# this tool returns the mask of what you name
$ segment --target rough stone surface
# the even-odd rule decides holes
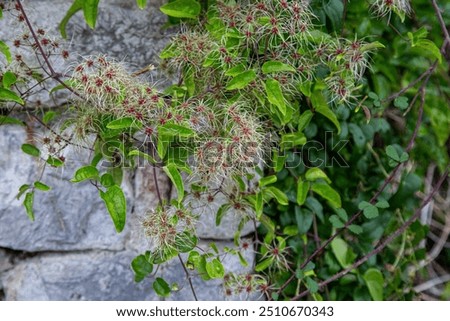
[[[4,276],[4,281],[6,300],[157,300],[150,283],[141,283],[137,284],[133,282],[133,274],[130,268],[130,263],[133,258],[132,253],[126,252],[102,252],[60,254],[47,254],[27,260],[19,264]]]
[[[53,189],[47,192],[36,191],[34,203],[35,213],[35,222],[29,220],[22,205],[23,199],[15,199],[21,184],[30,184],[39,179],[42,168],[42,162],[22,152],[21,145],[27,142],[27,133],[24,128],[13,126],[0,126],[0,144],[5,152],[0,159],[0,170],[2,174],[2,183],[0,190],[0,247],[28,251],[45,251],[99,249],[120,250],[124,248],[126,233],[117,234],[105,207],[94,186],[87,183],[74,184],[68,181],[73,177],[75,169],[86,164],[88,157],[87,152],[69,147],[65,150],[66,164],[62,169],[47,168],[41,180]],[[132,193],[124,183],[124,189],[130,197]]]

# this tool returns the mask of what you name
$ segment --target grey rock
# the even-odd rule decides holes
[[[30,184],[39,179],[42,169],[42,162],[21,152],[21,144],[27,142],[27,133],[25,129],[13,126],[0,126],[0,146],[5,150],[0,160],[0,171],[2,175],[2,183],[0,189],[0,247],[29,251],[44,251],[98,249],[120,250],[125,247],[126,233],[117,234],[106,209],[95,187],[88,183],[79,183],[75,185],[69,181],[73,176],[75,169],[86,164],[89,157],[88,152],[68,146],[64,151],[66,165],[61,168],[53,168],[47,166],[41,181],[53,188],[47,192],[36,191],[34,201],[35,221],[31,222],[28,218],[22,205],[23,199],[15,199],[21,184]],[[126,183],[123,187],[131,201],[132,192]],[[44,135],[37,132],[33,134],[38,137]]]
[[[13,266],[11,258],[11,255],[6,252],[5,250],[1,249],[0,250],[0,277],[2,273],[12,268]]]
[[[6,300],[120,300],[158,300],[151,287],[151,283],[140,283],[136,284],[133,280],[133,273],[130,268],[130,263],[133,257],[132,253],[121,252],[117,253],[107,252],[91,252],[87,253],[67,254],[49,254],[36,257],[18,264],[14,269],[6,273],[3,281]]]

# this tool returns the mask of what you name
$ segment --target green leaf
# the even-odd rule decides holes
[[[301,114],[300,118],[299,116],[298,125],[298,131],[301,132],[307,127],[311,120],[313,116],[313,113],[309,110],[308,110]]]
[[[51,120],[55,118],[56,114],[56,112],[52,111],[47,111],[44,115],[42,121],[46,124],[48,124]]]
[[[414,45],[412,45],[413,48],[416,47],[423,49],[421,52],[429,54],[435,58],[438,59],[439,63],[442,63],[442,55],[439,48],[437,46],[433,41],[426,39],[418,39]]]
[[[323,9],[332,25],[332,26],[335,31],[341,28],[342,22],[344,7],[342,0],[329,0],[328,3],[323,6]]]
[[[99,172],[97,168],[93,166],[89,165],[88,166],[84,166],[78,169],[75,173],[74,178],[71,179],[71,182],[76,183],[84,181],[90,179],[94,179],[98,178],[99,174]]]
[[[303,209],[298,206],[295,206],[295,220],[297,224],[298,232],[299,235],[303,235],[307,233],[311,227],[314,219],[314,213],[307,209]]]
[[[400,158],[397,152],[397,151],[394,146],[390,145],[386,147],[386,154],[392,159],[398,162],[400,162]]]
[[[256,78],[256,74],[254,70],[249,70],[241,73],[235,76],[228,84],[226,88],[228,90],[242,89],[245,87]]]
[[[267,79],[265,83],[265,89],[267,96],[268,99],[271,104],[275,105],[283,116],[286,115],[286,105],[285,101],[280,85],[278,81],[274,79]]]
[[[128,156],[138,156],[143,158],[153,164],[155,164],[157,163],[156,160],[149,155],[137,149],[132,149],[128,154]]]
[[[135,274],[135,282],[140,282],[151,273],[152,273],[153,269],[153,264],[149,262],[149,261],[145,255],[142,254],[136,257],[135,257],[131,263],[131,266]]]
[[[44,191],[48,191],[52,188],[47,185],[39,181],[37,181],[34,183],[34,187],[39,190]]]
[[[243,256],[241,252],[239,252],[237,253],[240,261],[240,263],[243,267],[247,267],[248,266],[248,262],[247,261]]]
[[[96,21],[97,17],[99,0],[84,0],[83,3],[83,11],[86,23],[93,29],[95,28]]]
[[[302,205],[305,203],[310,187],[310,183],[307,181],[303,181],[299,178],[297,185],[297,191],[296,200],[298,205]]]
[[[136,0],[137,6],[138,4],[139,9],[141,9],[141,10],[145,8],[147,4],[147,0]]]
[[[346,268],[350,266],[352,262],[354,255],[349,248],[347,243],[342,239],[338,237],[336,237],[331,243],[331,245],[332,251],[340,265],[344,268]]]
[[[395,106],[401,109],[401,110],[405,110],[409,106],[408,99],[409,98],[405,97],[401,96],[403,97],[397,97],[394,101],[394,106]]]
[[[348,226],[348,229],[355,234],[359,235],[360,234],[363,232],[363,228],[361,226],[353,224],[352,224]]]
[[[283,230],[283,235],[290,236],[294,236],[299,234],[298,228],[297,225],[287,225]]]
[[[275,175],[269,175],[271,176],[264,177],[259,180],[259,186],[261,187],[275,183],[277,180],[277,176]]]
[[[265,259],[259,263],[255,266],[255,270],[256,272],[260,272],[266,269],[273,263],[274,259],[274,257],[272,256]]]
[[[271,186],[264,189],[264,193],[268,195],[271,198],[275,198],[280,205],[288,205],[288,199],[285,193],[273,186]]]
[[[106,192],[100,191],[99,190],[100,196],[103,200],[112,219],[115,226],[116,231],[119,233],[124,229],[126,220],[126,201],[125,196],[121,188],[117,185],[113,185],[106,190]]]
[[[311,190],[319,195],[325,199],[330,203],[330,205],[336,208],[340,208],[342,206],[341,202],[341,198],[338,192],[337,192],[331,187],[327,184],[323,183],[314,183],[311,188]]]
[[[79,11],[83,8],[83,1],[85,0],[75,0],[60,23],[59,25],[59,29],[61,34],[64,39],[67,39],[66,28],[68,22],[75,13]]]
[[[409,158],[409,157],[408,153],[404,152],[402,152],[401,156],[400,154],[400,158],[399,160],[401,163],[406,162]]]
[[[224,276],[225,272],[224,268],[222,264],[219,259],[215,258],[212,261],[208,262],[207,262],[205,267],[209,277],[213,278],[221,278]]]
[[[34,198],[34,192],[28,192],[25,197],[23,204],[25,206],[26,212],[28,216],[31,221],[34,221],[35,217],[34,216],[33,206]]]
[[[168,297],[170,294],[171,290],[167,282],[163,279],[159,277],[157,277],[155,281],[153,283],[153,288],[158,296],[163,297]]]
[[[263,197],[261,192],[257,192],[255,196],[255,212],[257,220],[259,220],[263,212]]]
[[[348,126],[350,133],[351,133],[356,146],[360,148],[364,147],[366,142],[366,138],[363,132],[359,126],[353,123],[350,123]]]
[[[289,65],[278,61],[267,61],[262,65],[262,69],[263,74],[266,74],[280,72],[296,72],[296,69]]]
[[[18,103],[22,105],[24,105],[24,101],[14,92],[6,88],[0,87],[0,100],[8,101],[12,101]]]
[[[338,120],[336,116],[329,107],[325,98],[321,92],[316,90],[311,96],[311,102],[316,112],[320,113],[321,114],[333,123],[337,129],[339,134],[341,130],[339,121]]]
[[[195,132],[191,129],[190,128],[175,124],[169,123],[157,127],[159,128],[158,129],[159,133],[165,136],[172,137],[191,137],[195,135]]]
[[[8,46],[2,41],[0,41],[0,52],[5,56],[7,63],[11,63],[12,61],[11,54]]]
[[[54,167],[59,167],[65,164],[64,163],[64,162],[58,158],[52,156],[48,156],[46,163]]]
[[[235,77],[240,74],[244,72],[245,72],[246,69],[244,64],[239,64],[227,70],[225,73],[226,76]]]
[[[25,184],[21,186],[20,185],[19,192],[16,197],[17,200],[21,198],[20,197],[31,187],[29,184]]]
[[[378,208],[368,202],[364,201],[363,201],[359,203],[358,208],[361,210],[363,210],[363,214],[366,218],[371,219],[378,217],[379,213]]]
[[[184,196],[184,186],[182,178],[175,164],[170,164],[168,165],[163,167],[164,172],[166,173],[172,182],[175,186],[177,190],[178,197],[178,201],[179,203],[183,200]]]
[[[175,236],[175,243],[177,251],[181,253],[185,253],[190,251],[194,249],[198,242],[198,238],[193,234],[186,231],[185,232],[179,233]]]
[[[34,145],[28,144],[23,144],[21,147],[22,151],[25,153],[34,157],[39,157],[40,155],[40,150],[36,147]]]
[[[102,175],[100,179],[100,183],[106,188],[110,187],[116,184],[115,183],[113,176],[109,173],[106,173]]]
[[[379,201],[374,205],[378,208],[385,209],[385,208],[389,208],[389,203],[385,200],[381,200]]]
[[[329,220],[333,227],[336,228],[343,228],[345,226],[341,219],[336,215],[333,215],[329,217]]]
[[[308,169],[305,175],[305,178],[309,181],[315,181],[319,179],[324,179],[327,183],[331,183],[331,181],[325,173],[319,168],[315,167],[316,168],[312,168]]]
[[[201,6],[197,1],[191,0],[176,0],[176,1],[168,3],[160,7],[160,10],[165,14],[172,17],[179,18],[189,18],[194,19],[198,17],[201,11]]]
[[[12,85],[16,83],[17,78],[15,74],[10,71],[6,71],[3,75],[3,87],[7,89],[11,87]]]
[[[0,125],[18,125],[25,126],[25,123],[22,121],[18,119],[6,116],[0,115]]]
[[[226,203],[222,205],[221,205],[218,210],[216,214],[216,217],[215,222],[216,226],[219,226],[223,217],[227,212],[230,207],[230,204]]]
[[[105,126],[109,129],[123,129],[132,127],[137,128],[143,127],[142,126],[141,122],[140,124],[135,118],[127,117],[126,117],[124,118],[117,119],[115,120],[110,122]]]
[[[359,50],[362,52],[368,51],[381,48],[385,48],[385,46],[381,43],[377,41],[369,43],[368,43],[361,46]]]
[[[310,291],[312,293],[316,293],[319,289],[318,283],[316,281],[309,277],[306,277],[306,286]]]
[[[366,283],[368,289],[371,296],[374,301],[382,301],[383,299],[384,280],[383,275],[378,269],[374,268],[370,268],[364,273],[363,278]]]

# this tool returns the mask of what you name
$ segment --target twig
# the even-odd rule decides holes
[[[414,287],[414,291],[418,292],[422,292],[432,288],[433,287],[434,287],[437,285],[450,281],[450,274],[446,274],[433,279],[427,281]]]
[[[408,227],[420,217],[421,212],[422,208],[428,204],[432,199],[448,176],[450,166],[448,166],[445,172],[440,178],[438,182],[433,190],[422,203],[420,207],[415,211],[414,215],[409,218],[403,225],[392,234],[383,241],[373,250],[357,261],[347,268],[337,273],[331,277],[324,281],[319,283],[319,288],[321,288],[336,280],[340,278],[361,265],[371,258],[373,256],[379,253],[387,246],[396,238],[400,235],[404,233]],[[306,290],[294,297],[290,300],[297,300],[301,298],[310,293],[310,290]]]
[[[20,0],[15,0],[23,16],[29,30],[42,57],[48,69],[48,71],[42,66],[42,68],[50,77],[58,82],[67,89],[77,96],[82,98],[80,94],[75,91],[71,88],[60,78],[61,74],[56,73],[54,69],[42,47],[32,25],[24,9]]]
[[[191,278],[191,276],[184,263],[182,259],[180,254],[178,254],[178,257],[181,264],[183,268],[189,283],[192,293],[194,297],[195,301],[199,301],[198,300]]]

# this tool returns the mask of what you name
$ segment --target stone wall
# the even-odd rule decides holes
[[[3,152],[0,158],[0,299],[11,300],[159,300],[151,287],[153,277],[160,276],[179,285],[179,290],[168,299],[175,300],[191,300],[193,297],[183,270],[178,261],[161,266],[156,275],[138,284],[134,283],[130,263],[134,257],[149,248],[150,244],[143,234],[140,225],[142,215],[157,203],[153,178],[150,168],[145,166],[126,173],[122,187],[125,191],[128,203],[127,225],[123,233],[117,234],[96,188],[88,183],[74,185],[69,182],[76,168],[87,164],[90,154],[75,147],[65,148],[66,165],[61,169],[46,170],[42,181],[52,187],[51,191],[44,193],[37,192],[35,198],[35,222],[28,221],[21,200],[16,199],[18,188],[23,184],[30,183],[38,179],[41,166],[36,160],[20,151],[20,146],[36,137],[44,135],[49,132],[28,118],[29,127],[6,125],[0,127],[0,148]],[[68,24],[70,53],[74,57],[104,53],[126,63],[132,71],[141,69],[151,63],[157,65],[157,55],[170,38],[170,31],[161,29],[166,19],[158,10],[161,1],[149,1],[150,6],[142,11],[138,10],[134,1],[124,0],[102,0],[95,32],[86,27],[80,11]],[[57,25],[69,7],[71,0],[23,1],[33,23],[58,36]],[[206,245],[214,239],[219,248],[233,247],[233,217],[227,217],[226,228],[217,229],[214,224],[214,213],[205,213],[199,229],[202,244]],[[220,281],[210,281],[206,284],[195,276],[193,280],[199,300],[220,300],[225,299]],[[227,256],[223,263],[228,271],[246,274],[253,265],[254,253],[249,249],[244,255],[250,264],[247,268],[242,267],[237,257]],[[10,40],[16,31],[13,25],[3,18],[0,22],[0,40]],[[64,103],[64,95],[55,101],[44,96],[39,98],[45,107],[57,108]],[[159,172],[158,177],[160,188],[168,195],[171,190],[167,178]],[[147,76],[155,80],[162,78],[156,71]],[[65,69],[67,65],[61,65],[57,68]],[[251,234],[251,227],[245,230]]]

